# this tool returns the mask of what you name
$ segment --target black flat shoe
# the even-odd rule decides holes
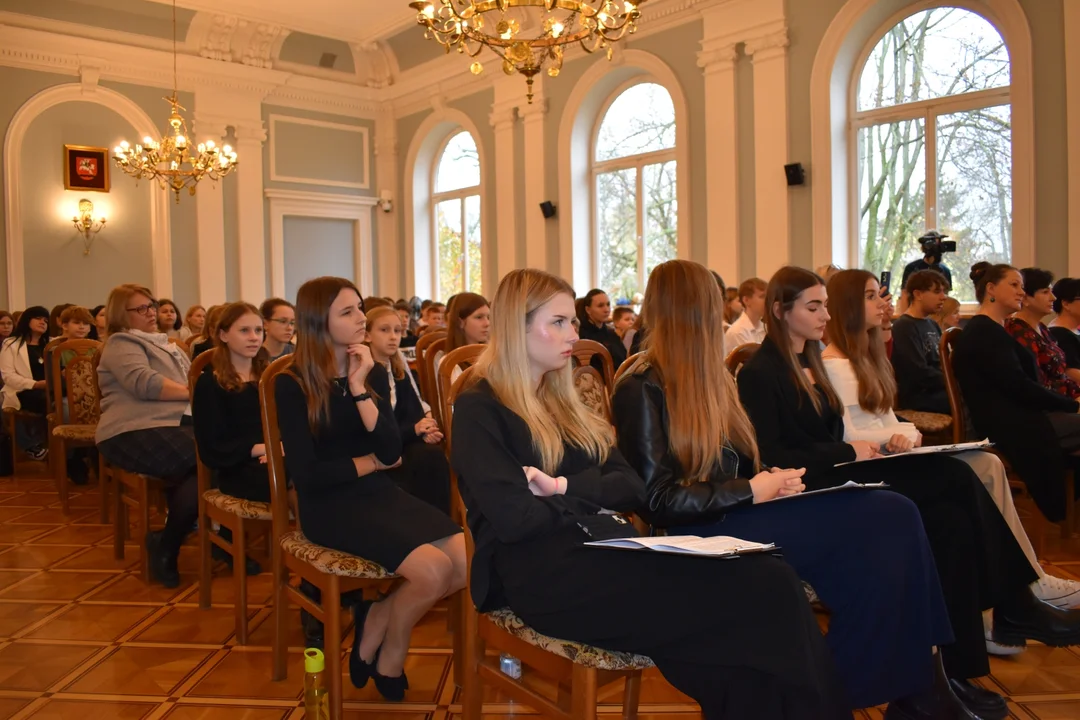
[[[372,675],[376,687],[379,692],[386,700],[394,702],[402,702],[409,687],[409,685],[406,673],[402,670],[401,675],[394,677],[383,676],[375,668],[378,658],[378,652],[372,664]]]
[[[177,569],[176,558],[167,556],[161,546],[161,531],[150,531],[145,538],[145,542],[150,578],[160,583],[167,588],[177,588],[180,583],[180,577]]]
[[[950,679],[950,685],[953,692],[969,711],[982,720],[1004,720],[1009,714],[1006,701],[1001,695],[977,686],[969,680]]]
[[[1064,610],[1040,600],[1027,588],[1016,601],[1006,608],[998,607],[993,610],[993,623],[992,638],[995,643],[1007,646],[1023,646],[1026,640],[1034,640],[1052,647],[1063,647],[1080,644],[1080,610]]]
[[[354,639],[349,658],[349,674],[352,684],[358,689],[365,687],[375,671],[374,661],[370,663],[364,661],[360,656],[359,650],[363,634],[363,630],[368,611],[373,603],[369,602],[362,602],[352,606],[352,613],[354,621]]]

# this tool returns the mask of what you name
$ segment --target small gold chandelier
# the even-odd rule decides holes
[[[193,154],[186,124],[179,111],[186,109],[179,105],[177,95],[176,4],[173,0],[173,33],[174,87],[171,96],[164,98],[170,105],[169,132],[156,142],[149,135],[133,147],[125,140],[113,150],[113,158],[122,171],[138,180],[143,179],[156,179],[163,189],[171,188],[179,204],[181,190],[187,188],[190,195],[195,195],[197,182],[205,178],[217,181],[232,172],[237,166],[237,155],[228,144],[219,149],[212,140],[198,144]]]
[[[612,57],[614,44],[635,31],[640,14],[639,5],[647,0],[416,0],[409,5],[417,11],[417,23],[425,27],[425,38],[433,38],[449,52],[454,49],[475,58],[486,46],[503,59],[502,68],[507,75],[518,73],[526,77],[528,101],[532,103],[534,78],[546,67],[549,77],[557,77],[562,69],[565,46],[577,43],[589,54],[606,49],[608,60]],[[507,11],[535,7],[538,17],[535,37],[521,37],[521,24],[518,18],[507,16]],[[471,71],[478,76],[484,70],[479,61],[471,63]],[[497,18],[485,14],[499,12]]]

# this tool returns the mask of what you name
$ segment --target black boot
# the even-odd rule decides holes
[[[162,531],[152,531],[146,534],[145,542],[150,576],[152,580],[158,581],[166,588],[175,588],[179,586],[180,580],[177,565],[177,556],[161,546]]]
[[[212,557],[215,561],[223,562],[231,569],[233,568],[234,560],[233,556],[215,544],[212,544],[211,551]],[[247,576],[253,576],[261,574],[262,570],[261,565],[254,559],[245,555],[245,571]],[[218,533],[225,541],[232,543],[233,539],[232,533],[230,529],[225,527],[220,527]]]
[[[942,666],[940,654],[934,654],[934,685],[930,690],[893,701],[888,706],[884,715],[885,720],[981,720],[979,716],[973,714],[955,694]]]
[[[999,644],[1009,646],[1023,646],[1026,640],[1034,640],[1053,647],[1062,647],[1080,644],[1080,610],[1063,610],[1040,600],[1033,594],[1029,586],[1025,586],[1012,601],[994,608],[992,640]]]
[[[324,649],[324,624],[305,610],[301,608],[301,622],[305,638],[305,647]],[[308,598],[317,603],[321,601],[321,595],[318,589],[306,580],[301,580],[300,589]]]
[[[984,720],[1005,720],[1009,715],[1006,701],[1002,696],[992,691],[980,687],[966,679],[954,679],[949,680],[954,693],[971,713]]]

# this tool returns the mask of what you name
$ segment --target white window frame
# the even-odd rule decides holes
[[[975,9],[962,4],[928,3],[923,2],[911,6],[893,17],[875,32],[858,57],[848,88],[848,130],[847,135],[849,234],[848,257],[853,268],[861,266],[860,174],[858,148],[859,130],[875,125],[917,119],[923,119],[926,138],[924,146],[925,185],[924,198],[924,222],[927,230],[937,228],[937,188],[938,172],[936,146],[938,116],[1008,104],[1010,108],[1010,117],[1014,117],[1013,95],[1015,62],[1006,36],[991,18]],[[979,16],[999,33],[1009,54],[1010,70],[1010,85],[862,111],[858,110],[858,86],[864,70],[874,49],[891,29],[911,16],[922,12],[942,8],[954,8]],[[1014,124],[1010,137],[1011,156],[1013,160],[1013,177],[1016,177],[1016,129]],[[1015,219],[1017,201],[1015,180],[1011,200],[1011,210]],[[1015,231],[1010,246],[1010,263],[1016,256],[1016,235]],[[963,303],[963,311],[973,311],[974,304]]]
[[[590,148],[590,163],[591,227],[590,262],[592,270],[592,287],[606,289],[601,285],[600,242],[600,216],[597,183],[599,175],[622,170],[636,169],[636,183],[635,190],[637,269],[639,285],[643,293],[647,282],[645,241],[644,237],[645,223],[643,193],[643,171],[646,166],[672,162],[676,164],[676,202],[681,215],[682,207],[679,201],[678,118],[676,112],[676,142],[671,148],[602,161],[596,160],[600,129],[611,107],[620,96],[632,87],[644,84],[653,84],[666,91],[674,106],[675,100],[670,91],[664,84],[649,76],[638,76],[622,84],[610,95],[602,106],[593,127]]]
[[[479,230],[481,237],[481,264],[483,255],[483,202],[480,183],[454,190],[431,193],[431,228],[432,236],[434,281],[433,296],[441,293],[440,280],[439,234],[438,207],[442,202],[457,200],[459,205],[461,228],[461,249],[463,284],[462,292],[469,292],[470,271],[467,257],[468,237],[468,227],[466,221],[466,199],[476,196],[478,200],[481,223]],[[469,134],[476,147],[477,138],[469,131],[463,128],[459,128],[447,136],[440,145],[431,169],[430,188],[437,188],[438,172],[451,140],[461,134]],[[483,270],[481,265],[481,288],[483,285],[482,274]]]

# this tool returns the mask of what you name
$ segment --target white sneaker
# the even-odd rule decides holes
[[[983,619],[986,647],[988,654],[999,657],[1006,657],[1018,655],[1026,650],[1026,646],[1007,646],[998,644],[992,640],[992,626],[993,610],[983,612]]]
[[[1061,609],[1073,609],[1080,608],[1080,582],[1048,575],[1044,575],[1039,581],[1031,585],[1032,591],[1037,598]]]

